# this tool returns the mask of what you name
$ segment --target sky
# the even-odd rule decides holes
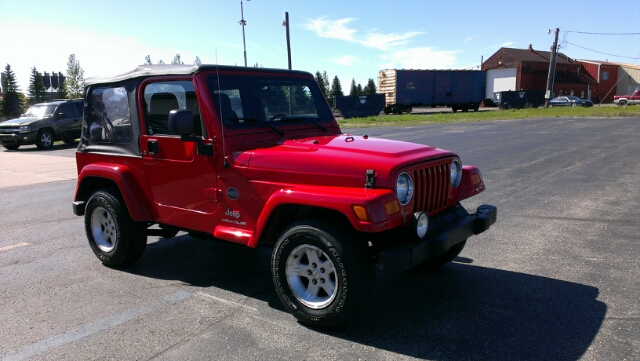
[[[177,53],[185,64],[193,64],[197,55],[203,64],[244,65],[241,6],[247,23],[244,30],[248,65],[269,68],[288,68],[285,17],[285,12],[289,13],[290,37],[293,69],[311,72],[326,71],[330,79],[339,77],[343,89],[347,94],[352,80],[365,86],[370,77],[377,81],[378,71],[385,69],[475,69],[501,47],[526,49],[531,44],[534,49],[548,51],[552,45],[554,30],[559,27],[560,51],[572,58],[640,64],[640,1],[627,1],[612,3],[592,0],[576,1],[469,1],[400,0],[396,1],[324,0],[211,0],[207,1],[87,0],[0,0],[0,65],[3,70],[9,63],[16,76],[20,90],[27,92],[32,67],[41,72],[66,72],[69,55],[74,53],[86,77],[113,75],[129,71],[143,63],[148,54],[154,64],[161,60],[169,64]],[[627,33],[636,35],[604,35]]]

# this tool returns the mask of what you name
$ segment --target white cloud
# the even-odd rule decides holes
[[[373,32],[367,35],[366,39],[358,41],[360,43],[365,46],[378,49],[384,51],[388,50],[392,48],[406,45],[410,39],[416,36],[425,34],[421,32],[409,32],[402,34],[397,34],[393,33],[389,34],[381,34]]]
[[[327,20],[325,16],[321,18],[316,19],[305,25],[306,29],[314,31],[317,35],[321,37],[338,39],[348,41],[354,41],[353,35],[357,32],[357,30],[348,28],[346,24],[357,19],[351,18],[347,18],[335,20]]]
[[[457,51],[439,51],[426,47],[418,47],[392,52],[390,54],[382,56],[386,63],[381,68],[394,69],[451,69],[456,67],[456,55]]]
[[[501,44],[501,47],[509,47],[513,45],[515,43],[513,42],[509,41],[511,42],[505,42]]]
[[[385,51],[395,47],[404,46],[409,43],[409,39],[425,33],[415,31],[398,34],[394,33],[386,34],[373,30],[362,36],[358,36],[358,31],[348,27],[348,24],[357,19],[351,18],[347,18],[335,20],[329,20],[325,17],[311,20],[311,22],[305,25],[305,28],[314,32],[321,37],[337,39],[360,44],[367,47]]]
[[[354,66],[354,64],[355,58],[351,56],[346,55],[336,59],[331,59],[331,61],[337,64],[343,65],[346,66],[350,66],[350,67]]]

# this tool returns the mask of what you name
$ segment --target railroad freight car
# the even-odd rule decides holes
[[[410,113],[415,106],[429,106],[433,107],[440,106],[451,107],[454,112],[458,110],[467,111],[471,109],[477,111],[485,96],[485,90],[486,72],[477,70],[408,70],[389,69],[380,71],[378,76],[379,92],[385,94],[385,104],[384,112],[398,114],[405,112]]]

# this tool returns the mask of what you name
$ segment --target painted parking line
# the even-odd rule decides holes
[[[210,299],[229,305],[241,307],[253,311],[257,311],[257,309],[243,304],[232,301],[219,298],[203,292],[197,292],[196,295],[199,296],[209,299]]]
[[[179,291],[151,304],[130,309],[118,314],[107,317],[95,322],[84,325],[64,332],[52,337],[23,347],[19,349],[0,356],[0,359],[6,361],[13,361],[22,360],[45,352],[49,350],[77,340],[91,335],[100,331],[105,330],[128,321],[144,315],[158,309],[178,302],[192,296],[191,292]]]
[[[30,244],[26,242],[22,242],[17,244],[3,247],[0,247],[0,252],[10,250],[16,248],[26,246]]]

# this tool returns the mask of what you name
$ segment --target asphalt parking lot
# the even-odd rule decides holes
[[[389,128],[347,129],[343,131],[428,144],[457,151],[463,162],[481,168],[488,190],[464,203],[469,210],[483,203],[498,205],[498,221],[489,231],[473,239],[454,262],[435,272],[378,273],[374,294],[361,318],[342,330],[328,332],[311,329],[300,324],[282,308],[270,280],[268,249],[248,249],[232,244],[199,240],[183,234],[169,241],[150,236],[146,254],[130,269],[114,269],[102,266],[87,245],[82,218],[74,216],[70,208],[75,184],[74,147],[58,146],[48,153],[22,146],[17,152],[0,152],[0,360],[75,360],[98,359],[182,360],[223,359],[252,360],[278,359],[337,360],[640,360],[640,261],[640,195],[638,191],[640,142],[640,118],[561,118],[518,120]]]

